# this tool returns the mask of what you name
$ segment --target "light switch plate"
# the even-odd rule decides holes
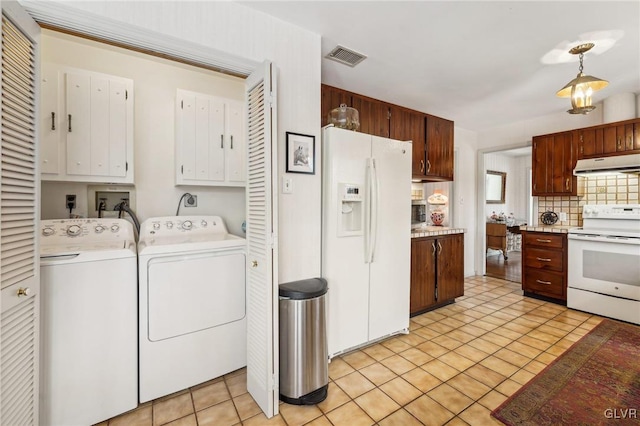
[[[293,193],[293,183],[291,178],[283,177],[282,186],[282,193],[285,194],[289,194]]]

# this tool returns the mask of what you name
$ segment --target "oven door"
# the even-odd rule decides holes
[[[580,234],[568,234],[568,284],[567,303],[568,307],[636,323],[640,322],[640,238],[625,238]]]

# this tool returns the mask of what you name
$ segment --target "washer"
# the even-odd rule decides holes
[[[137,365],[137,263],[134,231],[131,223],[123,219],[63,219],[41,221],[40,257],[41,287],[41,424],[46,425],[68,425],[95,424],[137,407],[138,400]]]
[[[141,226],[138,248],[139,272],[139,300],[140,402],[145,402],[198,384],[246,366],[246,326],[245,239],[229,233],[222,219],[216,215],[148,218]]]

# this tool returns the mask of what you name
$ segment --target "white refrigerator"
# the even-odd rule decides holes
[[[409,316],[411,246],[411,184],[412,150],[411,142],[403,142],[328,126],[323,128],[322,141],[323,198],[322,203],[322,276],[328,281],[327,308],[327,339],[330,358],[351,349],[394,334],[408,332]]]

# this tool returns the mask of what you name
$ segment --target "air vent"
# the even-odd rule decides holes
[[[328,59],[353,67],[362,61],[367,57],[362,54],[338,45],[330,52],[325,56]]]

